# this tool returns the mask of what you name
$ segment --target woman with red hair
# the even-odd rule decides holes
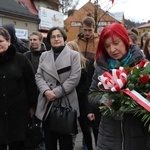
[[[99,107],[102,103],[108,107],[110,107],[113,102],[112,100],[107,100],[106,94],[99,94],[100,90],[98,87],[98,76],[103,74],[104,72],[108,72],[112,69],[116,69],[122,66],[128,65],[135,64],[135,65],[144,59],[143,55],[139,48],[135,45],[130,45],[127,30],[121,25],[117,23],[112,23],[104,28],[99,38],[98,49],[97,47],[95,70],[92,81],[89,94],[89,99],[90,104]],[[148,150],[148,146],[147,142],[148,136],[148,129],[143,124],[140,117],[135,116],[131,113],[124,113],[122,117],[114,116],[101,116],[101,120],[99,126],[99,130],[96,150]],[[101,102],[104,100],[105,98],[105,102]]]

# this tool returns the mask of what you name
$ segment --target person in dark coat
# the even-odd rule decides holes
[[[36,86],[33,69],[31,64],[27,58],[22,54],[16,52],[16,48],[10,42],[11,38],[7,30],[2,27],[0,27],[0,150],[5,150],[7,149],[7,145],[9,146],[9,150],[21,150],[22,144],[25,138],[28,120],[28,116],[32,117],[34,114],[34,110],[36,102],[37,93],[36,92]]]
[[[134,64],[138,64],[138,63],[145,58],[139,48],[135,45],[130,45],[129,40],[128,34],[125,28],[121,25],[117,23],[112,23],[112,24],[104,28],[100,35],[99,42],[96,54],[96,62],[94,74],[92,79],[92,83],[90,89],[89,96],[88,100],[91,105],[98,106],[102,103],[101,100],[104,95],[100,93],[100,89],[98,87],[98,75],[102,75],[104,72],[108,72],[112,69],[116,69],[122,66]],[[101,121],[100,119],[98,138],[96,150],[148,150],[148,140],[149,134],[148,129],[141,120],[141,118],[136,116],[132,113],[124,113],[123,117],[119,118],[115,117],[116,116],[111,117],[101,115]],[[110,107],[112,100],[108,100],[102,104],[107,105],[105,106]],[[91,95],[98,93],[95,97]]]
[[[25,53],[25,52],[29,51],[29,50],[24,42],[18,38],[17,38],[15,33],[16,33],[15,29],[14,24],[8,23],[9,24],[4,24],[2,27],[6,29],[9,33],[11,37],[11,44],[12,44],[16,47],[16,51],[21,53]]]
[[[99,108],[100,107],[94,107],[96,106],[90,105],[87,101],[87,114],[88,122],[89,126],[91,126],[93,133],[95,141],[95,145],[97,145],[98,129],[101,116],[101,114]],[[88,72],[87,75],[87,79],[88,91],[90,87],[92,82],[92,77],[94,73],[95,67],[95,60],[94,58],[92,59],[91,60],[88,65],[87,72]]]
[[[36,74],[38,67],[39,63],[39,59],[41,55],[45,50],[46,52],[46,48],[43,42],[43,37],[41,33],[37,31],[33,31],[35,32],[32,32],[29,38],[30,40],[30,51],[25,52],[24,55],[29,59],[32,64],[34,69],[34,73]]]
[[[38,31],[33,31],[30,35],[29,40],[30,38],[30,50],[24,53],[24,55],[28,58],[32,65],[34,70],[34,74],[36,74],[38,67],[39,63],[39,59],[41,55],[45,50],[46,52],[46,48],[43,42],[43,38],[42,34]],[[44,143],[44,134],[42,131],[43,135],[43,139],[40,145],[40,148],[43,149],[45,141]],[[37,91],[39,95],[39,91],[37,87]],[[43,123],[41,121],[37,120],[40,122],[41,122],[41,124]],[[40,126],[42,127],[42,125]],[[39,148],[39,145],[38,146]]]
[[[93,150],[92,142],[91,131],[89,126],[87,122],[88,122],[87,115],[87,107],[88,99],[87,94],[88,96],[88,89],[89,91],[88,87],[87,74],[87,64],[89,63],[87,59],[85,58],[81,52],[79,47],[77,43],[73,41],[69,41],[67,44],[70,48],[78,52],[79,52],[80,56],[81,68],[81,77],[79,82],[76,88],[77,93],[78,97],[79,107],[80,112],[80,116],[78,118],[79,123],[81,128],[82,134],[83,132],[84,142],[85,140],[87,150]]]
[[[82,33],[79,34],[77,39],[73,40],[79,45],[80,50],[84,57],[88,60],[87,63],[87,68],[86,75],[88,78],[89,75],[91,79],[92,78],[92,74],[93,68],[89,68],[89,65],[94,58],[95,58],[95,54],[97,47],[99,39],[98,34],[94,32],[96,24],[94,18],[89,16],[86,16],[82,21]],[[88,138],[88,142],[86,139],[85,141],[83,136],[83,143],[84,150],[88,150],[92,149],[87,147],[90,147],[86,145],[92,145],[89,143],[92,143],[92,134],[90,126],[88,124],[89,128],[84,129],[86,130],[86,135]],[[89,110],[87,111],[88,121],[90,125],[92,123],[90,122],[95,122],[95,115],[93,110],[92,112],[92,108],[87,102],[87,106],[86,110]],[[87,84],[86,85],[84,84],[86,87],[87,93],[89,89],[90,81],[89,82],[87,78]],[[87,97],[88,92],[85,96],[85,94],[84,93],[84,97]],[[96,137],[95,139],[96,142]],[[95,137],[97,136],[93,136]]]

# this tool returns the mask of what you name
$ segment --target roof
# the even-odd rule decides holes
[[[34,19],[38,19],[38,16],[31,13],[27,7],[24,7],[22,6],[14,0],[6,0],[2,1],[2,0],[0,2],[0,14],[14,15],[17,16],[29,18]]]
[[[148,21],[149,22],[138,27],[136,28],[149,28],[150,26],[150,22]]]
[[[120,22],[122,22],[122,20],[124,16],[124,12],[109,12],[109,16],[110,15]]]
[[[92,15],[90,14],[94,15],[94,13],[93,9],[95,8],[95,4],[90,1],[89,1],[79,9],[76,11],[65,20],[66,21],[70,19],[70,18],[77,19],[73,21],[80,21],[78,20],[82,21],[83,18],[89,14]],[[107,18],[110,17],[110,19],[108,20],[115,21],[121,22],[119,21],[115,18],[113,14],[109,15],[111,14],[107,11],[105,11],[99,7],[98,8],[97,12],[98,14],[98,19],[102,21],[103,22],[107,21]],[[74,15],[74,17],[77,13],[78,14],[76,18],[75,18],[72,16]],[[101,12],[102,16],[100,14]],[[78,13],[80,12],[81,14]],[[82,10],[84,11],[81,11]],[[121,21],[122,23],[122,20]]]
[[[25,4],[31,13],[33,13],[34,15],[38,15],[38,11],[33,0],[14,0],[18,2],[21,2],[21,3]],[[53,3],[57,5],[61,5],[61,3],[58,0],[49,0],[50,3]],[[40,2],[40,0],[39,1]],[[41,1],[42,1],[42,0]],[[43,0],[44,1],[44,0]]]
[[[38,15],[38,11],[35,6],[33,2],[34,1],[28,0],[14,0],[17,2],[23,3],[29,10],[32,14],[37,15]]]

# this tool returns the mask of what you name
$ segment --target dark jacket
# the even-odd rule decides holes
[[[143,124],[140,117],[136,117],[132,114],[127,114],[125,113],[122,120],[115,120],[115,119],[111,117],[101,116],[101,119],[99,127],[98,139],[97,146],[96,150],[148,150],[147,146],[147,142],[148,130]],[[95,68],[95,70],[93,78],[92,85],[91,84],[89,95],[93,93],[94,92],[98,92],[99,90],[97,85],[98,83],[98,75],[102,75],[105,72],[110,70],[109,66],[106,60],[102,57],[101,57]],[[139,48],[134,45],[131,45],[131,51],[133,55],[131,59],[130,60],[129,64],[133,64],[132,63],[136,64],[140,62],[140,60],[144,59],[142,54]],[[98,95],[94,98],[90,98],[88,99],[91,104],[97,106],[99,106],[102,95]]]
[[[95,117],[95,120],[91,121],[89,120],[88,122],[91,127],[98,129],[101,116],[101,114],[98,106],[95,107],[95,106],[89,104],[89,102],[87,102],[87,114],[92,113],[94,113]],[[91,86],[93,74],[94,74],[95,66],[94,68],[95,63],[94,65],[95,61],[95,59],[93,59],[95,58],[91,59],[88,65],[87,71],[88,73],[87,72],[87,77],[88,91],[89,91],[90,86]]]
[[[30,50],[26,47],[26,46],[24,42],[17,38],[15,32],[16,32],[15,29],[14,25],[10,23],[11,24],[4,24],[2,27],[6,29],[9,33],[11,37],[11,43],[16,47],[16,51],[22,53],[24,53]]]
[[[38,67],[39,63],[39,59],[41,55],[44,51],[46,51],[44,48],[39,51],[34,51],[34,48],[33,50],[31,46],[30,51],[25,52],[24,54],[30,61],[33,67],[34,71],[35,75],[36,74]]]
[[[87,98],[88,92],[87,77],[87,71],[85,69],[81,69],[81,77],[79,83],[76,88],[77,93],[78,97],[79,104],[80,116],[85,117],[87,117],[87,108],[88,96]]]
[[[27,121],[29,108],[34,107],[35,107],[36,101],[36,87],[34,75],[32,66],[31,65],[27,58],[23,55],[19,53],[17,53],[15,48],[12,44],[3,56],[0,56],[0,144],[7,144],[16,141],[20,141],[24,140],[26,133]]]

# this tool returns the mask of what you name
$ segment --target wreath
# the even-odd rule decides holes
[[[122,119],[124,113],[132,113],[136,116],[141,116],[141,121],[144,122],[144,126],[148,124],[148,129],[150,132],[150,62],[148,62],[144,60],[143,59],[140,63],[135,66],[131,67],[127,66],[123,67],[119,67],[118,69],[112,69],[111,72],[106,72],[103,74],[98,76],[98,80],[99,80],[98,86],[100,90],[98,94],[102,94],[103,95],[100,101],[101,104],[100,109],[102,115],[107,116],[111,116],[115,118],[116,119]],[[111,104],[109,107],[103,104],[110,100],[111,100]]]

